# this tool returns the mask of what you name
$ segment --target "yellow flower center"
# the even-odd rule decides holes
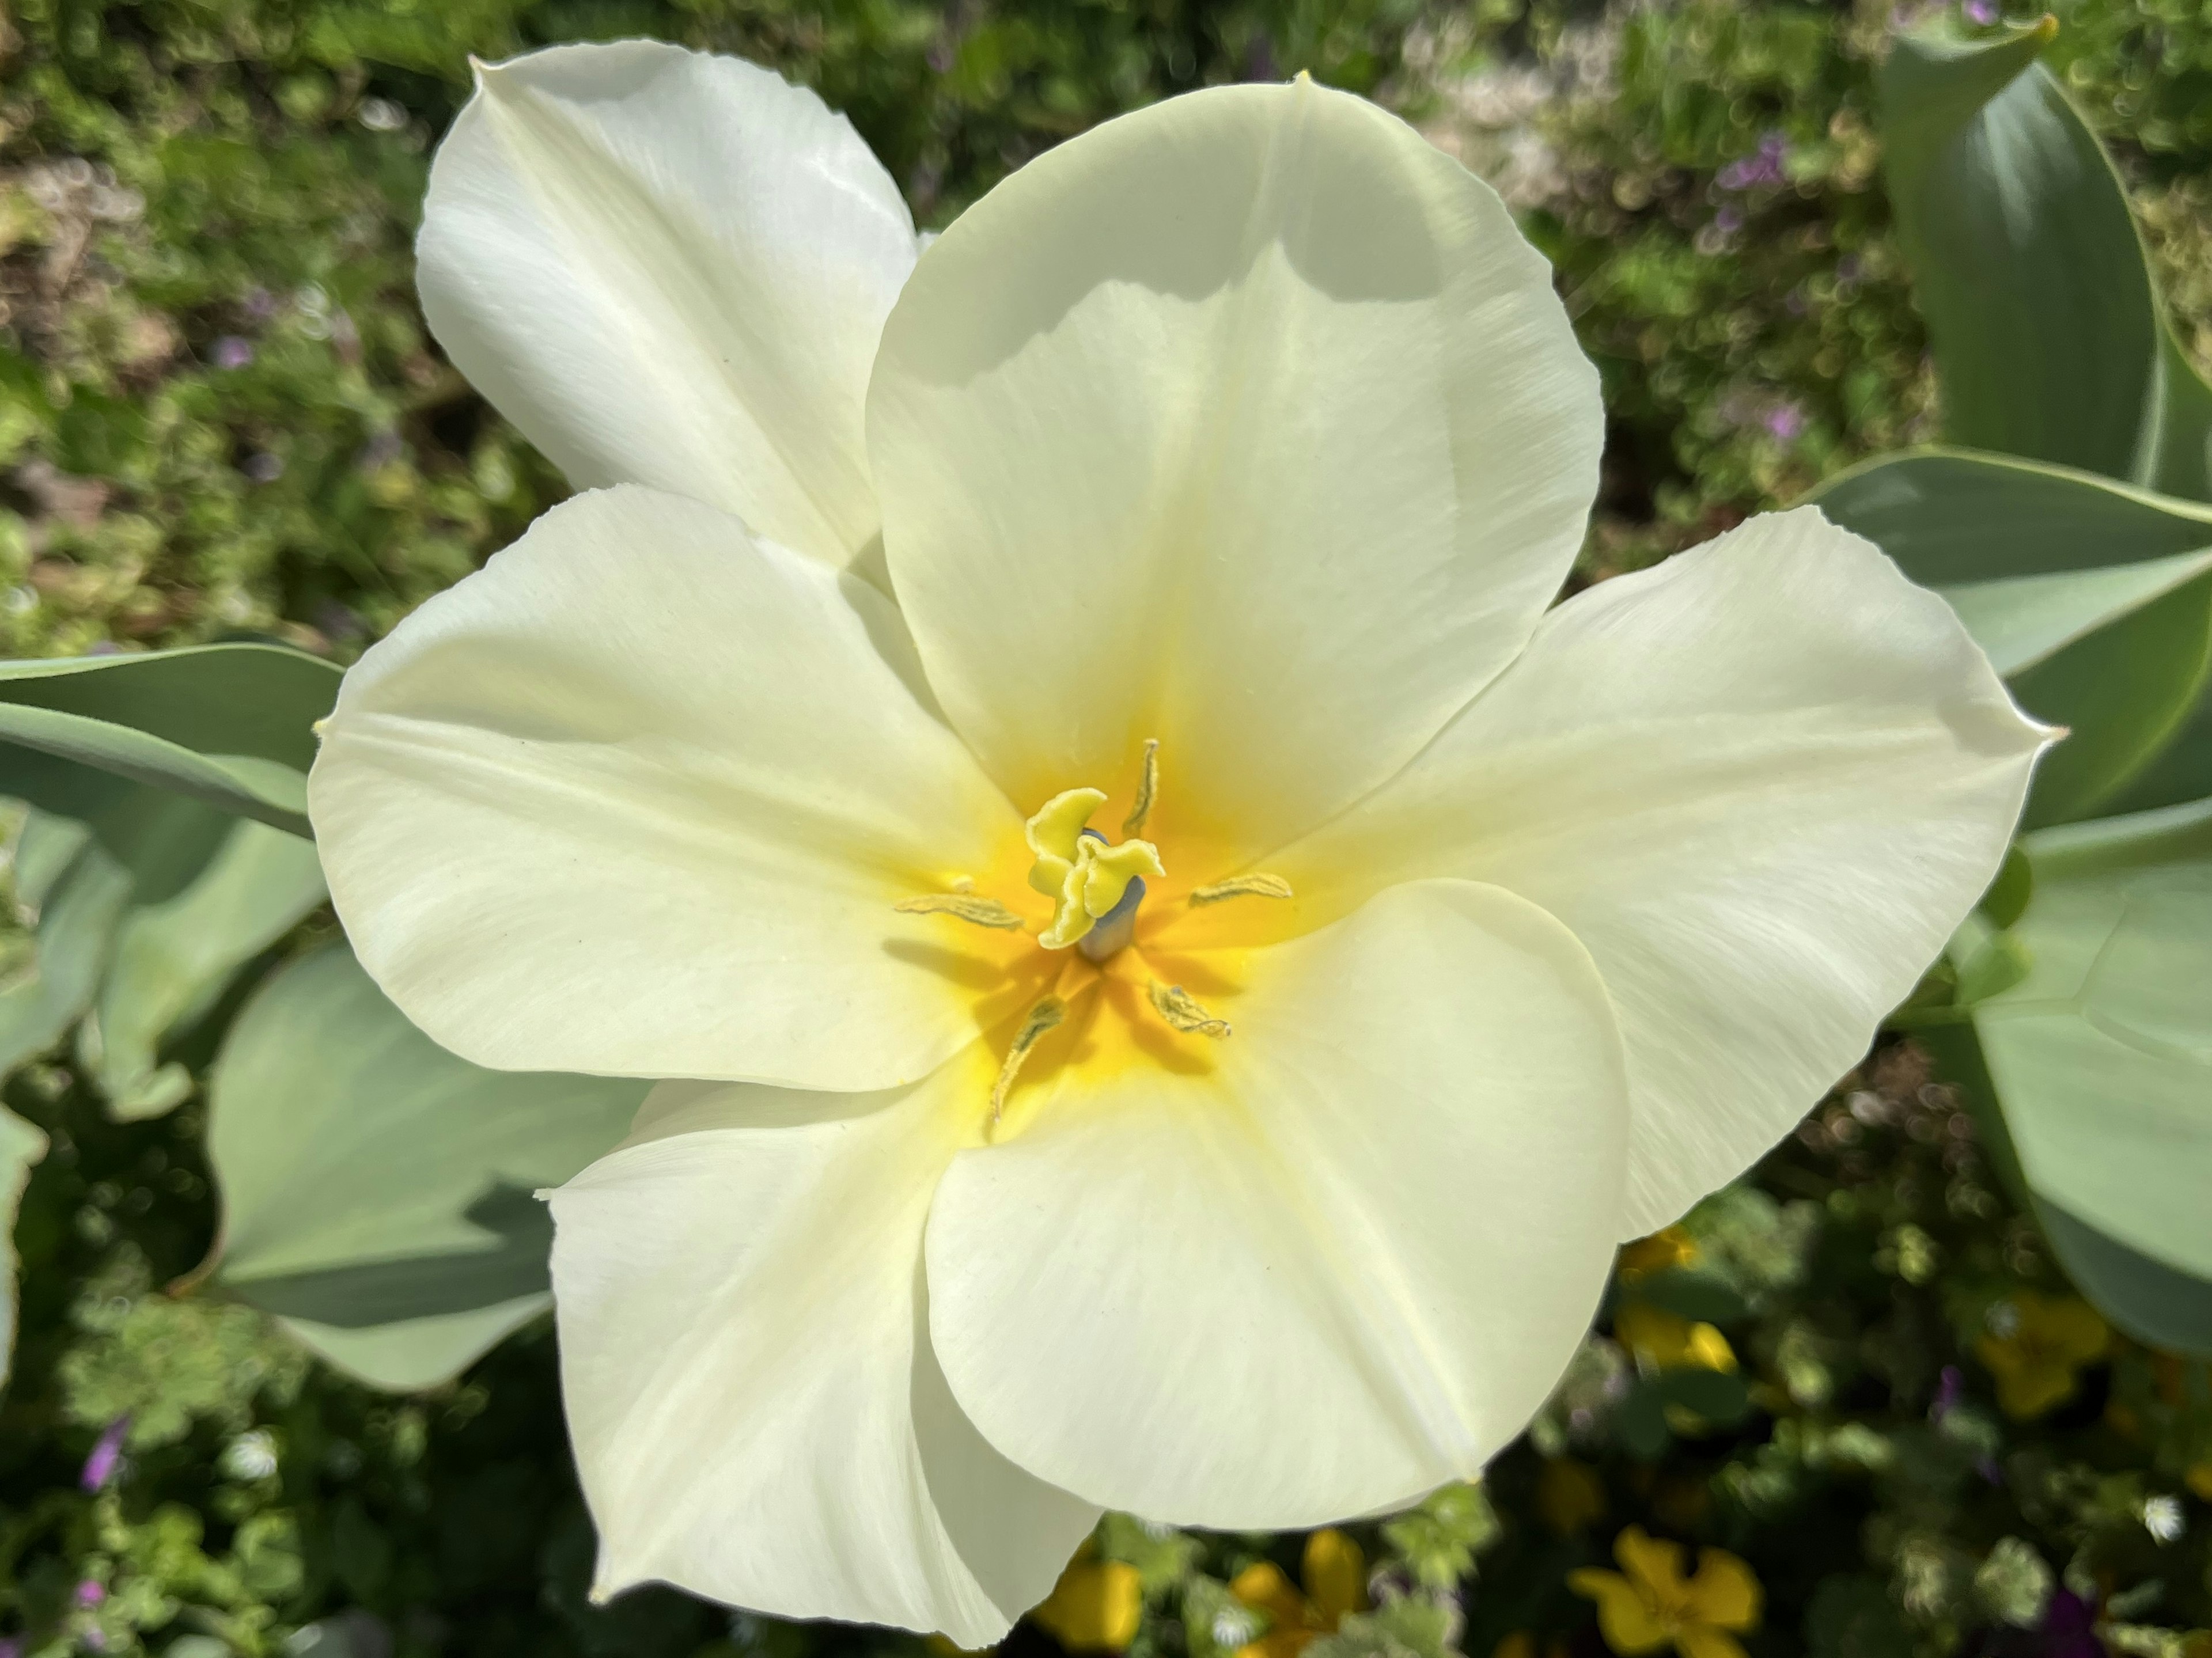
[[[1094,1069],[1142,1056],[1179,1071],[1209,1068],[1208,1045],[1231,1037],[1234,1025],[1212,1004],[1239,988],[1232,962],[1240,951],[1218,943],[1218,928],[1207,928],[1209,942],[1193,953],[1175,948],[1176,918],[1234,899],[1288,900],[1294,895],[1281,878],[1254,872],[1193,887],[1170,886],[1159,844],[1140,835],[1159,799],[1158,743],[1147,741],[1118,841],[1091,824],[1110,797],[1094,786],[1066,789],[1048,799],[1024,824],[1020,850],[1029,859],[1022,886],[1051,902],[1050,915],[1042,920],[1012,878],[1021,865],[1001,860],[982,876],[948,878],[947,890],[910,897],[895,906],[902,912],[941,917],[1008,936],[1006,944],[936,965],[980,992],[976,1016],[1000,1060],[983,1112],[988,1132],[996,1135],[1017,1084],[1037,1080],[1073,1062]],[[1142,920],[1148,892],[1160,914],[1156,922]],[[1205,863],[1202,845],[1192,861]]]
[[[1148,841],[1133,838],[1116,844],[1088,826],[1089,819],[1108,799],[1103,790],[1079,788],[1063,792],[1044,805],[1025,825],[1025,841],[1036,856],[1027,879],[1031,888],[1054,901],[1054,916],[1038,940],[1048,950],[1080,945],[1088,958],[1101,962],[1127,945],[1134,934],[1135,911],[1145,893],[1143,876],[1165,877],[1157,848]]]

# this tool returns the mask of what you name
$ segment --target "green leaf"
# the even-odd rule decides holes
[[[1933,451],[1880,459],[1829,481],[1813,497],[1832,519],[1881,544],[1911,577],[1942,592],[2028,713],[2071,732],[2041,762],[2024,821],[2031,827],[2075,820],[2142,786],[2149,773],[2179,753],[2203,750],[2203,769],[2212,774],[2212,727],[2197,734],[2189,725],[2212,705],[2212,510],[2076,471],[1969,452]],[[2173,783],[2187,783],[2186,766],[2175,771]]]
[[[27,817],[17,843],[18,896],[35,912],[36,929],[31,958],[0,992],[0,1075],[53,1047],[89,1008],[97,993],[131,887],[130,872],[96,843],[86,824],[33,812]]]
[[[9,1376],[16,1322],[18,1260],[12,1242],[17,1209],[32,1168],[42,1159],[48,1145],[42,1131],[0,1108],[0,1387],[3,1387]]]
[[[2037,58],[2057,27],[2051,20],[1990,38],[1969,39],[1948,19],[1901,36],[1877,77],[1886,170],[1898,228],[1934,345],[1948,440],[1961,444],[2084,469],[2203,501],[2209,496],[2212,394],[2172,341],[2120,179],[2087,125]]]
[[[1731,1426],[1747,1418],[1751,1408],[1748,1388],[1741,1376],[1735,1372],[1690,1367],[1666,1370],[1650,1379],[1650,1385],[1662,1402],[1684,1407],[1717,1426]]]
[[[2212,1359],[2212,1280],[2176,1270],[2075,1218],[2056,1203],[2038,1201],[2034,1213],[2067,1275],[2122,1331],[2152,1345],[2200,1358]]]
[[[2018,920],[2033,896],[2033,865],[2016,847],[2009,848],[1997,874],[1977,906],[1978,912],[1996,928],[2008,928]]]
[[[143,654],[0,663],[0,793],[68,816],[78,815],[56,800],[69,789],[68,772],[85,768],[171,791],[307,837],[305,778],[314,756],[313,724],[332,707],[342,671],[336,665],[279,646],[224,644]]]
[[[2128,1280],[2128,1253],[2148,1264],[2132,1276],[2147,1283],[2152,1267],[2177,1278],[2212,1280],[2212,799],[2146,814],[2039,831],[2021,842],[2034,869],[2034,895],[2012,932],[2029,957],[2022,981],[1974,1007],[1974,1029],[2024,1178],[2039,1202],[2074,1224],[2061,1254],[2090,1292]],[[2212,1352],[2212,1320],[2189,1334],[2177,1321],[2166,1340]],[[2143,1303],[2212,1310],[2212,1296],[2197,1302],[2167,1285]],[[2081,1242],[2081,1233],[2095,1233],[2114,1247],[2100,1254]],[[2107,1308],[2125,1323],[2128,1316],[2117,1301]]]
[[[283,1319],[311,1348],[375,1386],[419,1388],[451,1376],[547,1304],[550,1216],[533,1192],[564,1181],[621,1139],[650,1084],[635,1080],[484,1071],[437,1048],[386,999],[342,944],[293,962],[261,988],[234,1024],[213,1070],[208,1145],[225,1212],[213,1281],[229,1293]]]
[[[107,974],[90,1017],[80,1029],[79,1054],[111,1103],[112,1114],[126,1121],[158,1114],[185,1098],[191,1082],[181,1065],[160,1065],[156,1052],[167,1035],[193,1023],[211,1005],[242,967],[272,945],[325,902],[327,894],[314,844],[258,822],[242,820],[228,823],[222,840],[191,884],[171,898],[129,908],[121,920]]]
[[[204,1011],[243,967],[323,902],[325,893],[313,843],[256,822],[234,817],[192,799],[131,782],[111,774],[72,768],[60,796],[82,817],[72,820],[31,811],[18,847],[19,891],[38,905],[33,964],[0,994],[0,1067],[11,1066],[49,1048],[81,1019],[79,1057],[118,1119],[148,1118],[173,1107],[191,1090],[191,1077],[181,1066],[159,1062],[161,1044]]]
[[[1692,1267],[1672,1267],[1640,1276],[1626,1294],[1692,1321],[1719,1324],[1738,1321],[1747,1316],[1750,1310],[1742,1296],[1723,1278],[1711,1272]]]

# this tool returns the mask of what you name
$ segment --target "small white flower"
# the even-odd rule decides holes
[[[1493,192],[1382,111],[1309,83],[1208,89],[1105,125],[1024,167],[923,250],[892,179],[817,98],[749,64],[633,42],[551,50],[487,70],[434,162],[418,265],[426,313],[451,357],[584,491],[369,653],[348,677],[312,776],[311,808],[335,901],[368,971],[439,1042],[490,1066],[662,1078],[627,1142],[552,1196],[564,1401],[601,1547],[598,1592],[656,1577],[760,1612],[930,1628],[979,1648],[1046,1593],[1103,1505],[1210,1528],[1307,1528],[1474,1474],[1535,1412],[1582,1338],[1620,1239],[1652,1231],[1748,1165],[1855,1060],[1996,870],[2040,743],[1947,606],[1811,509],[1752,520],[1711,545],[1552,606],[1583,537],[1603,435],[1597,384],[1539,258]]]
[[[2170,1544],[2179,1540],[2185,1532],[2186,1524],[2183,1504],[2172,1495],[2155,1495],[2146,1499],[2142,1504],[2142,1519],[2146,1530],[2160,1544]]]
[[[1224,1607],[1216,1613],[1209,1632],[1215,1645],[1224,1650],[1233,1651],[1249,1643],[1259,1631],[1258,1619],[1247,1612],[1236,1607]]]
[[[238,1435],[225,1446],[218,1460],[219,1471],[227,1478],[242,1481],[255,1481],[270,1477],[278,1471],[279,1461],[275,1439],[267,1430],[257,1429]]]

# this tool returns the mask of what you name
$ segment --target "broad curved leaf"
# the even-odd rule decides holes
[[[1899,37],[1877,78],[1889,196],[1936,352],[1948,437],[1954,442],[2075,466],[2203,501],[2212,495],[2212,392],[2189,365],[2167,326],[2121,181],[2093,132],[2037,58],[2056,27],[2052,22],[1970,39],[1948,18]]]
[[[484,1071],[437,1048],[385,998],[342,944],[291,963],[258,991],[234,1026],[212,1072],[209,1151],[225,1208],[212,1276],[227,1292],[278,1316],[323,1357],[378,1385],[398,1389],[425,1387],[457,1373],[511,1329],[548,1305],[549,1215],[534,1191],[564,1181],[622,1139],[649,1084],[635,1080]]]
[[[2179,1272],[2070,1215],[2057,1204],[2038,1201],[2036,1216],[2060,1263],[2071,1279],[2116,1325],[2136,1339],[2160,1348],[2202,1358],[2212,1358],[2212,1279]]]
[[[191,1090],[183,1067],[160,1062],[161,1043],[198,1017],[243,967],[324,902],[325,892],[313,843],[184,796],[38,756],[56,786],[41,793],[77,815],[64,818],[37,809],[27,814],[16,849],[19,897],[37,912],[32,961],[0,993],[0,1073],[50,1048],[81,1020],[78,1057],[118,1119],[150,1117],[175,1106]]]
[[[305,774],[314,756],[313,723],[331,709],[342,671],[336,665],[282,647],[240,642],[159,653],[0,663],[0,793],[72,817],[48,794],[58,788],[56,761],[180,793],[307,837]]]
[[[2086,1289],[2104,1268],[2113,1279],[2130,1252],[2171,1275],[2212,1283],[2212,800],[2150,813],[2037,832],[2021,843],[2034,870],[2033,894],[2011,934],[2025,950],[2028,972],[2017,984],[1972,1007],[1973,1027],[2023,1175],[2039,1200],[2115,1246],[2101,1254],[2077,1248]],[[2155,1298],[2170,1324],[2189,1305],[2212,1309],[2212,1295],[2193,1299],[2166,1283]],[[2212,1352],[2212,1321],[2185,1341],[2171,1328],[2160,1339]],[[2134,1274],[2144,1296],[2156,1275]]]
[[[2186,786],[2195,774],[2185,761],[2212,737],[2191,727],[2212,695],[2212,509],[2071,469],[1964,450],[1933,450],[1880,459],[1830,479],[1812,497],[1832,519],[1881,544],[1910,575],[1944,593],[2028,712],[2072,733],[2043,761],[2024,821],[2031,827],[2076,820],[2128,793],[2140,800],[2144,780],[2154,771],[2174,771],[2173,786]]]
[[[43,1132],[6,1110],[0,1108],[0,1387],[4,1387],[9,1373],[16,1320],[18,1259],[12,1242],[17,1209],[32,1168],[43,1157],[48,1145]]]

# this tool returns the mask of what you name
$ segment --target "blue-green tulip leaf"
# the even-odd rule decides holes
[[[130,906],[121,918],[104,981],[79,1037],[79,1055],[118,1118],[128,1120],[155,1115],[182,1101],[193,1085],[183,1066],[159,1060],[159,1048],[171,1034],[191,1024],[220,995],[238,972],[325,902],[326,890],[313,843],[250,819],[232,821],[203,869],[183,890],[158,902]]]
[[[1969,39],[1948,18],[1899,37],[1877,79],[1886,171],[1899,233],[1935,349],[1947,439],[1965,445],[2084,469],[2200,501],[2212,496],[2212,394],[2172,338],[2121,181],[2093,131],[2037,58],[2053,31],[2051,21],[1994,36]]]
[[[0,1108],[0,1388],[4,1386],[9,1373],[16,1321],[18,1259],[12,1242],[17,1208],[33,1167],[43,1157],[48,1143],[41,1130]]]
[[[409,1023],[341,944],[291,963],[260,988],[232,1029],[213,1069],[208,1145],[224,1210],[213,1281],[225,1291],[277,1316],[327,1359],[377,1385],[398,1389],[425,1387],[453,1376],[549,1303],[550,1218],[535,1191],[563,1181],[622,1139],[649,1084],[625,1079],[485,1071],[443,1051]]]
[[[52,1048],[89,1009],[100,987],[133,884],[128,870],[100,847],[83,823],[33,812],[26,819],[16,847],[17,896],[37,917],[31,955],[0,991],[0,1075]]]
[[[2021,849],[2034,866],[2034,895],[2010,933],[2026,950],[2027,973],[2015,986],[1975,1005],[1974,1029],[2025,1180],[2039,1200],[2172,1273],[2212,1281],[2212,800],[2137,816],[2043,830],[2023,838]]]
[[[306,837],[305,777],[314,756],[313,723],[329,712],[342,672],[336,665],[282,647],[243,643],[199,647],[161,653],[0,663],[0,793],[72,816],[46,793],[58,786],[56,761],[173,792]]]
[[[57,787],[41,793],[81,815],[66,818],[35,809],[27,815],[17,848],[18,895],[38,915],[30,963],[0,993],[0,1071],[46,1050],[76,1025],[80,1062],[118,1119],[148,1118],[175,1106],[191,1091],[191,1078],[180,1065],[161,1062],[160,1048],[210,1006],[240,970],[321,903],[325,894],[313,842],[191,798],[40,756],[37,764],[53,768]]]
[[[2212,1358],[2212,1279],[2179,1272],[2081,1221],[2054,1203],[2037,1201],[2036,1217],[2065,1272],[2111,1321],[2132,1336],[2152,1345],[2201,1358]]]
[[[2191,786],[2199,770],[2212,792],[2212,730],[2194,727],[2212,701],[2212,509],[2075,470],[1966,451],[1930,451],[1879,459],[1828,481],[1813,497],[1833,520],[1880,544],[1911,576],[1945,594],[2027,712],[2071,733],[2040,764],[2025,820],[2031,828],[2074,820],[2100,811],[2169,804],[2171,788]]]

